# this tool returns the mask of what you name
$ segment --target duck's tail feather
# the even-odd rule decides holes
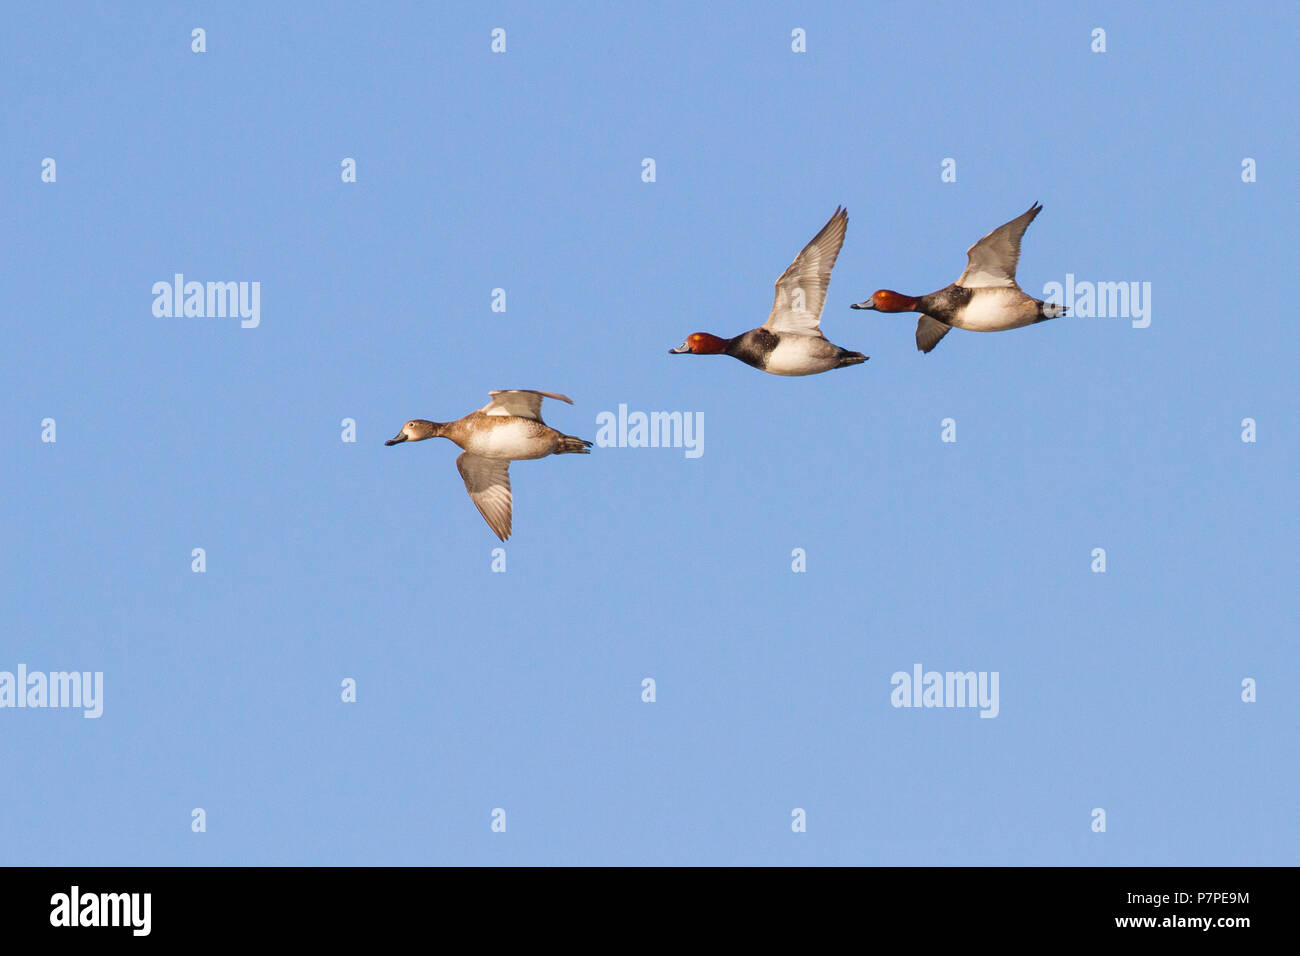
[[[839,362],[837,368],[845,367],[862,363],[868,360],[868,356],[858,352],[841,349],[839,356]]]
[[[561,435],[559,442],[554,454],[590,454],[589,449],[593,443],[573,436]]]

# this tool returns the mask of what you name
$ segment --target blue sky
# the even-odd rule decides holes
[[[247,4],[13,6],[0,33],[5,332],[2,670],[103,672],[103,716],[66,709],[0,709],[0,864],[1296,864],[1298,855],[1297,466],[1293,287],[1296,240],[1295,5],[1157,6],[915,4],[385,5],[325,4],[307,13]],[[590,440],[603,410],[702,413],[704,450],[612,447],[512,466],[516,520],[503,574],[491,570],[495,540],[465,494],[448,442],[383,447],[409,417],[452,420],[511,386],[566,392],[577,404],[546,403],[549,424]],[[1031,295],[1064,280],[1150,283],[1151,324],[1078,315],[1003,334],[953,333],[929,356],[914,350],[915,317],[848,310],[880,286],[921,295],[956,279],[972,242],[1039,199],[1046,208],[1026,233],[1018,279]],[[766,319],[774,280],[841,202],[851,217],[822,320],[831,341],[872,356],[867,364],[797,380],[767,376],[730,359],[668,356],[690,331],[735,335]],[[179,272],[191,280],[259,282],[260,320],[154,317],[152,287]],[[891,675],[924,669],[999,673],[1000,710],[891,707]]]

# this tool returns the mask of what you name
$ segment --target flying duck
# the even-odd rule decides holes
[[[987,234],[967,250],[968,264],[956,283],[917,299],[889,290],[877,290],[869,299],[850,307],[887,312],[921,312],[916,332],[917,349],[925,353],[931,352],[952,327],[984,332],[1012,329],[1065,315],[1067,307],[1033,298],[1021,290],[1015,278],[1022,236],[1043,207],[1036,202],[1028,211]]]
[[[553,454],[589,454],[591,442],[567,435],[545,425],[540,414],[543,397],[574,404],[571,399],[561,394],[542,391],[516,389],[490,391],[491,402],[453,422],[443,423],[419,419],[406,422],[395,437],[385,442],[385,446],[437,437],[448,438],[464,450],[456,463],[470,497],[493,532],[503,541],[510,537],[512,524],[512,496],[508,469],[510,461],[541,458]]]
[[[728,339],[702,332],[691,334],[681,346],[670,350],[670,354],[727,354],[762,371],[781,376],[805,376],[865,362],[868,356],[841,348],[829,342],[822,334],[819,325],[832,270],[845,236],[848,218],[846,210],[838,207],[832,217],[776,281],[774,304],[765,325]]]

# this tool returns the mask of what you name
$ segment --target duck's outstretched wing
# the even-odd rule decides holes
[[[845,237],[848,218],[846,209],[838,208],[821,230],[804,248],[776,282],[773,308],[763,328],[776,332],[788,332],[821,336],[819,325],[832,270]]]
[[[967,250],[968,265],[955,284],[968,288],[999,287],[1019,288],[1015,279],[1022,238],[1028,226],[1043,208],[1036,202],[1031,208],[1018,217],[1000,226],[979,240]]]
[[[510,537],[512,525],[512,495],[508,471],[509,461],[474,455],[467,452],[459,456],[456,463],[470,497],[493,532],[503,541]]]
[[[514,389],[512,390],[496,390],[489,393],[493,399],[479,410],[489,415],[513,416],[541,421],[541,408],[543,397],[562,401],[572,405],[573,401],[563,394],[534,390]]]
[[[952,328],[928,315],[920,315],[916,331],[916,338],[917,348],[924,353],[928,353],[934,349],[942,338]]]

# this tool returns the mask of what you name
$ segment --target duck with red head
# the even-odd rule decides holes
[[[831,272],[846,233],[847,211],[837,207],[837,211],[777,280],[774,304],[766,324],[732,338],[724,338],[701,331],[690,335],[682,345],[670,350],[670,354],[728,355],[769,374],[788,376],[810,375],[865,362],[869,357],[839,347],[826,340],[820,329],[820,320]]]
[[[1033,298],[1022,291],[1016,282],[1015,276],[1023,233],[1043,207],[1036,203],[1027,212],[994,230],[968,249],[968,266],[956,282],[935,292],[919,297],[910,297],[891,290],[878,290],[868,299],[850,308],[891,312],[921,312],[916,332],[917,349],[928,354],[953,327],[976,331],[997,331],[1022,327],[1066,314],[1066,307]]]

